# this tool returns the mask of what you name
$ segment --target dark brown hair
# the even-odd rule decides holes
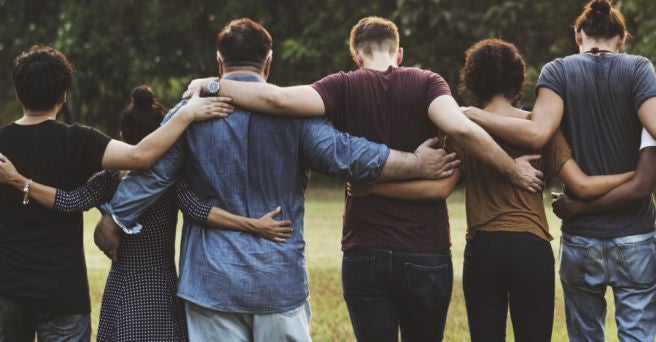
[[[244,66],[262,68],[267,57],[272,48],[272,38],[265,28],[248,18],[242,18],[230,22],[218,33],[217,40],[217,49],[221,56],[226,67],[235,67]]]
[[[621,12],[612,5],[610,0],[592,0],[585,6],[583,11],[575,21],[574,26],[577,32],[584,31],[587,36],[598,38],[611,38],[619,35],[620,39],[628,35],[624,17]]]
[[[366,54],[371,54],[375,45],[378,48],[386,48],[391,53],[396,52],[399,48],[399,36],[397,26],[392,22],[386,19],[379,17],[371,16],[360,19],[356,25],[352,29],[350,35],[350,52],[355,61],[355,51],[359,50]]]
[[[521,99],[521,91],[525,83],[525,61],[514,45],[500,39],[487,39],[478,42],[468,49],[465,54],[466,58],[464,66],[460,73],[461,82],[465,89],[471,97],[472,105],[482,107],[495,95],[500,94],[512,101],[514,106],[518,106]]]
[[[70,86],[72,82],[74,72],[72,67],[65,56],[59,51],[51,47],[34,45],[16,57],[12,71],[12,79],[18,99],[25,108],[31,110],[50,110],[57,104],[63,100],[64,95]]]
[[[122,140],[127,143],[134,145],[138,144],[143,138],[155,130],[159,127],[164,116],[164,109],[157,101],[151,88],[146,85],[141,85],[132,90],[132,101],[121,113],[121,126]]]

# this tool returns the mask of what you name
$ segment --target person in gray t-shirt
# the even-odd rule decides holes
[[[656,179],[653,170],[656,165],[656,148],[650,147],[639,150],[642,125],[654,136],[656,132],[656,77],[652,64],[644,57],[621,53],[627,34],[623,15],[606,0],[593,0],[587,4],[574,24],[576,41],[581,53],[553,60],[543,68],[537,84],[537,99],[531,120],[519,120],[491,115],[476,108],[465,109],[468,117],[492,133],[521,146],[540,148],[560,126],[572,148],[574,158],[585,172],[596,175],[623,172],[637,168],[633,179],[592,202],[574,202],[565,196],[553,205],[563,217],[559,271],[564,294],[569,339],[573,341],[588,340],[603,341],[606,310],[605,291],[609,285],[613,290],[616,310],[615,315],[620,340],[653,341],[656,334],[656,243],[654,230],[655,210],[651,195]],[[574,205],[573,210],[563,209],[568,205]]]

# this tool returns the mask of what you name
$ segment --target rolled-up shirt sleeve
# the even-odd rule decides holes
[[[120,184],[111,201],[100,206],[101,210],[110,215],[126,234],[135,234],[141,232],[142,226],[137,221],[143,212],[154,203],[172,186],[176,183],[177,176],[184,162],[185,152],[184,144],[180,138],[166,154],[155,163],[151,169],[143,171],[130,171]],[[164,120],[163,125],[186,102],[183,101],[170,111]]]
[[[304,166],[315,171],[332,176],[336,176],[348,180],[370,182],[378,178],[386,162],[390,152],[389,148],[385,145],[372,142],[364,138],[356,137],[336,130],[324,119],[303,119],[301,146]]]

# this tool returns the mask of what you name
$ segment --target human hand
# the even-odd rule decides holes
[[[291,227],[292,222],[288,220],[278,221],[272,219],[280,213],[281,209],[282,208],[278,207],[277,208],[261,217],[253,220],[252,233],[256,234],[264,238],[275,242],[284,243],[290,237],[293,230]]]
[[[459,109],[466,117],[473,121],[474,121],[475,117],[480,114],[484,112],[482,109],[475,107],[465,107],[461,106]]]
[[[196,88],[201,88],[200,96],[208,95],[209,93],[208,86],[210,82],[217,79],[217,77],[208,77],[206,78],[193,79],[188,86],[187,90],[183,93],[182,98],[185,99],[191,98]]]
[[[542,176],[543,178],[543,172],[534,168],[529,162],[540,159],[540,155],[525,155],[515,159],[515,167],[510,176],[510,181],[516,186],[532,193],[536,193],[542,191],[543,185]]]
[[[118,261],[118,255],[117,253],[120,242],[120,229],[109,214],[103,214],[94,231],[94,243],[102,250],[105,255],[113,261]]]
[[[432,148],[438,143],[439,138],[435,137],[427,140],[417,147],[414,153],[418,160],[418,165],[421,178],[433,179],[437,179],[449,177],[455,172],[455,168],[460,164],[460,162],[455,153],[449,153],[448,155],[444,149],[436,149]]]
[[[186,105],[181,107],[178,114],[187,117],[193,121],[201,121],[218,118],[224,118],[234,111],[234,107],[231,103],[231,98],[225,97],[200,97],[201,88],[199,87],[194,89],[192,97],[189,100]]]
[[[16,187],[22,189],[27,179],[20,174],[18,172],[13,164],[6,156],[0,153],[0,183],[8,184]]]
[[[579,214],[580,210],[581,202],[570,198],[564,192],[559,194],[552,194],[553,199],[552,203],[552,207],[553,211],[557,216],[563,220],[569,219]]]

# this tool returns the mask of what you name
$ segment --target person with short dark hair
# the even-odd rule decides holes
[[[182,180],[143,213],[140,219],[145,228],[142,234],[124,236],[118,252],[118,261],[112,263],[103,293],[97,337],[97,341],[187,341],[187,331],[182,299],[177,297],[177,272],[175,266],[175,233],[179,208],[188,218],[216,228],[237,230],[252,233],[279,242],[284,242],[291,230],[289,221],[276,221],[272,219],[279,210],[275,210],[258,219],[251,219],[232,215],[219,208],[210,206],[191,190],[188,182]],[[63,213],[76,213],[88,210],[111,199],[120,181],[119,175],[125,172],[105,170],[95,175],[87,184],[71,191],[57,189],[35,182],[31,184],[29,197],[42,205]],[[121,112],[120,135],[124,142],[135,144],[159,127],[165,113],[149,86],[139,86],[132,91],[132,102]],[[0,182],[12,184],[21,191],[26,178],[17,171],[6,157],[0,155]]]
[[[466,109],[467,116],[494,134],[516,145],[540,149],[559,127],[572,148],[573,157],[587,173],[599,175],[636,170],[634,178],[589,203],[590,208],[563,216],[559,272],[564,295],[568,334],[571,341],[604,341],[606,306],[605,294],[607,287],[612,287],[619,340],[653,341],[656,335],[656,251],[655,228],[656,210],[650,193],[655,184],[656,148],[640,148],[642,125],[652,136],[656,135],[656,77],[652,63],[646,58],[621,52],[628,34],[622,13],[607,0],[593,0],[588,2],[574,24],[574,34],[580,53],[554,60],[543,67],[537,85],[537,98],[530,120],[521,120],[495,115],[473,108]]]
[[[35,45],[17,57],[11,74],[17,97],[23,108],[23,116],[15,122],[0,128],[0,153],[10,159],[21,173],[27,178],[20,190],[5,184],[0,185],[0,338],[12,341],[32,341],[36,332],[39,341],[55,341],[66,340],[89,341],[91,330],[89,316],[90,304],[82,237],[82,214],[60,214],[30,200],[29,192],[33,180],[45,184],[70,191],[82,185],[96,172],[103,168],[114,169],[147,168],[166,152],[188,125],[194,120],[225,116],[231,109],[219,99],[204,99],[194,96],[193,105],[135,146],[112,139],[93,129],[79,125],[67,125],[56,121],[56,116],[66,101],[66,93],[72,81],[73,69],[63,54],[54,48]]]
[[[239,109],[225,120],[215,120],[191,126],[181,140],[147,173],[132,173],[122,181],[114,198],[105,208],[113,216],[105,215],[95,231],[105,240],[100,244],[110,255],[118,242],[115,234],[134,233],[137,219],[145,206],[153,201],[184,172],[192,188],[211,203],[235,214],[250,217],[262,215],[269,206],[281,206],[281,219],[292,220],[293,231],[285,244],[273,243],[244,233],[206,229],[205,225],[185,220],[181,247],[179,296],[185,300],[190,341],[224,340],[229,341],[310,341],[310,317],[308,279],[304,256],[305,241],[303,237],[304,191],[308,184],[308,169],[344,178],[365,181],[400,178],[435,178],[441,175],[444,164],[444,152],[428,147],[436,139],[429,139],[414,153],[404,153],[337,131],[323,119],[277,118]],[[229,22],[218,35],[217,63],[222,79],[240,80],[251,84],[264,83],[269,74],[272,55],[272,38],[263,27],[249,19],[240,19]],[[171,113],[185,108],[187,100],[183,100]],[[221,83],[215,82],[207,89],[217,91]]]

